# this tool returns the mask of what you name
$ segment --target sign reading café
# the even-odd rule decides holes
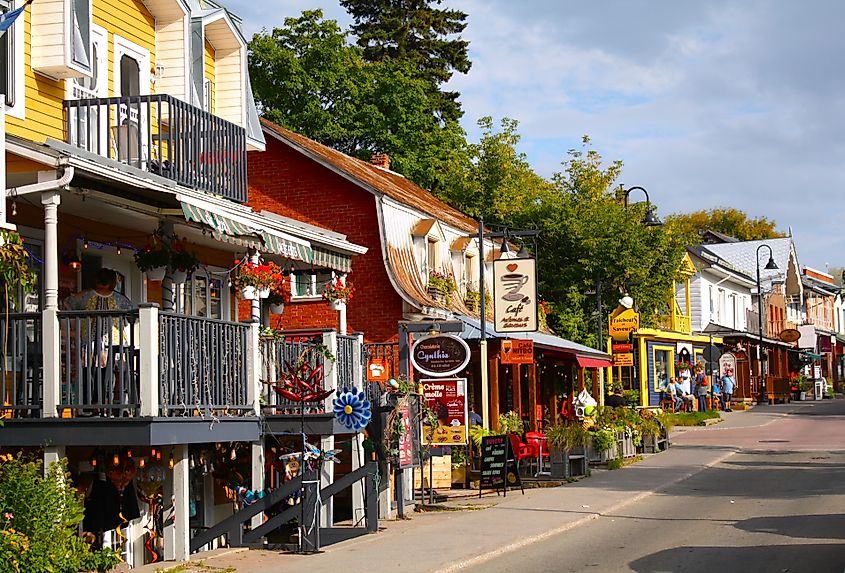
[[[446,377],[451,376],[463,370],[470,361],[470,349],[464,340],[451,334],[440,334],[435,336],[426,336],[419,339],[414,343],[411,354],[411,361],[414,368],[419,372],[428,376],[437,377]]]
[[[500,259],[493,262],[494,287],[493,291],[494,307],[494,328],[496,332],[533,332],[538,330],[538,310],[536,286],[536,259]]]

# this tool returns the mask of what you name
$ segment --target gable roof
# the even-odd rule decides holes
[[[757,250],[762,245],[768,245],[772,251],[772,256],[778,268],[777,270],[767,270],[763,268],[767,261],[768,248],[761,251],[760,274],[763,279],[769,279],[785,276],[789,265],[790,256],[792,249],[792,239],[788,237],[779,238],[706,245],[706,249],[749,276],[755,276],[757,268]]]
[[[428,191],[397,173],[372,165],[365,161],[350,156],[261,118],[261,124],[264,132],[371,193],[387,196],[396,201],[425,213],[455,228],[469,232],[477,232],[477,222],[473,219],[436,197]]]

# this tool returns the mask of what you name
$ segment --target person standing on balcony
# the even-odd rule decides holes
[[[70,321],[72,331],[69,352],[65,354],[73,359],[82,360],[82,380],[77,381],[81,389],[81,403],[86,406],[103,402],[121,401],[124,396],[109,396],[113,393],[122,394],[128,390],[124,387],[120,393],[115,388],[114,369],[122,369],[122,358],[129,341],[128,329],[129,324],[124,317],[114,316],[108,317],[85,317]],[[119,281],[118,273],[112,269],[100,268],[94,275],[95,284],[93,288],[86,289],[63,300],[62,309],[68,311],[131,311],[137,308],[126,296],[116,291]]]

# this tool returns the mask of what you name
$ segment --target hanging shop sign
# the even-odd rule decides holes
[[[533,332],[538,330],[538,310],[536,287],[536,259],[500,259],[493,262],[494,286],[494,328],[496,332]]]
[[[609,318],[608,327],[608,333],[614,340],[623,341],[628,340],[630,334],[639,329],[640,323],[640,318],[638,313],[632,308],[626,308],[619,305]]]
[[[423,387],[424,404],[434,414],[434,418],[429,425],[423,424],[423,443],[430,445],[466,445],[468,441],[468,415],[466,397],[466,378],[456,378],[452,379],[424,379],[420,381]]]
[[[415,369],[424,375],[436,377],[445,377],[452,376],[463,370],[469,362],[471,354],[469,347],[463,339],[451,334],[440,334],[435,336],[426,336],[419,339],[414,343],[411,354],[411,360]]]
[[[827,335],[819,335],[818,340],[818,349],[819,353],[830,353],[832,349],[831,337]]]
[[[378,382],[386,382],[389,380],[390,374],[388,367],[387,358],[369,358],[367,366],[367,375],[369,381]]]
[[[789,343],[795,342],[799,340],[801,336],[801,332],[799,330],[790,328],[780,331],[779,338],[783,341]]]
[[[611,350],[613,354],[620,353],[633,352],[633,344],[629,343],[613,343],[611,346]]]
[[[534,349],[532,340],[502,340],[501,344],[500,361],[501,364],[532,364],[534,361]]]
[[[633,366],[634,364],[633,353],[620,353],[612,355],[613,363],[614,366]]]

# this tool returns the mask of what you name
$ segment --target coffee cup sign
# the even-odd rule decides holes
[[[502,259],[493,262],[494,286],[494,325],[496,332],[529,332],[538,330],[538,310],[536,290],[536,259]]]

